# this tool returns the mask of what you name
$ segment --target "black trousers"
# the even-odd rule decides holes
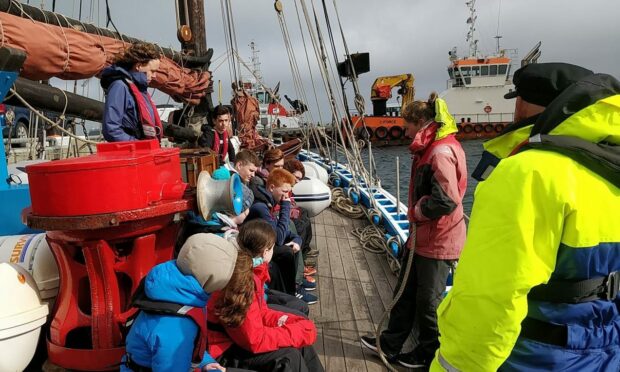
[[[296,291],[296,284],[295,280],[296,272],[296,267],[295,254],[290,246],[281,246],[275,245],[274,251],[269,271],[271,279],[269,284],[269,288],[281,291],[289,294],[294,295]],[[279,283],[280,279],[283,287],[281,289]]]
[[[310,250],[310,243],[313,237],[311,220],[309,216],[308,211],[303,208],[299,207],[301,213],[300,214],[299,218],[292,220],[295,226],[297,233],[302,239],[302,251],[305,252]]]
[[[290,347],[288,348],[283,348],[270,352],[255,354],[248,351],[234,344],[221,356],[217,359],[224,367],[234,367],[255,370],[259,372],[323,372],[324,369],[316,352],[312,346],[303,347],[299,349]]]
[[[307,318],[309,313],[309,308],[307,304],[302,300],[292,295],[282,292],[276,290],[268,289],[266,293],[267,293],[267,301],[269,308],[279,311],[292,313],[298,315],[302,316]]]
[[[433,259],[420,256],[414,254],[412,266],[409,277],[403,278],[405,270],[404,265],[400,274],[396,291],[404,280],[406,285],[402,295],[391,311],[388,328],[381,333],[381,343],[382,351],[390,356],[400,353],[402,346],[413,329],[416,325],[419,332],[415,353],[421,360],[431,360],[439,346],[437,319],[437,309],[446,286],[446,281],[454,261]],[[403,262],[407,261],[410,251],[407,249]]]

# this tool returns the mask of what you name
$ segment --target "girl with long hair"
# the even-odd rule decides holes
[[[317,332],[314,323],[302,316],[291,313],[274,310],[268,307],[265,298],[264,284],[269,278],[267,265],[273,253],[276,237],[270,224],[262,220],[254,220],[246,223],[241,227],[237,240],[240,250],[248,254],[254,267],[253,283],[240,283],[236,285],[229,285],[224,291],[214,293],[214,301],[209,303],[208,320],[208,337],[209,351],[223,366],[231,366],[261,371],[283,370],[286,365],[289,371],[324,371],[323,367],[312,345],[316,339]],[[236,308],[247,297],[248,293],[253,295],[246,317],[235,316]]]

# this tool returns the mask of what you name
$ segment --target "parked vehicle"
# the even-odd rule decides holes
[[[27,138],[29,133],[29,128],[31,116],[31,111],[23,107],[0,104],[0,115],[4,115],[6,119],[6,125],[2,131],[2,138],[9,138],[9,130],[12,138]]]

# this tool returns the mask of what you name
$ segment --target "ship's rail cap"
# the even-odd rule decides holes
[[[479,65],[502,64],[510,64],[511,59],[506,57],[489,57],[485,58],[465,58],[458,60],[453,61],[452,65],[455,67],[475,65]]]

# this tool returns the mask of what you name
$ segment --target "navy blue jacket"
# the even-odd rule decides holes
[[[129,71],[117,65],[112,65],[103,70],[101,78],[101,85],[106,93],[102,130],[104,138],[110,142],[139,140],[144,138],[138,112],[136,103],[127,85],[122,79],[129,79],[134,82],[142,94],[147,103],[149,102],[149,96],[147,90],[147,78],[145,72]],[[150,104],[146,104],[152,118],[155,119],[156,111],[154,114]]]
[[[278,216],[274,216],[271,212],[271,209],[275,204],[272,194],[267,191],[263,186],[258,186],[255,191],[255,202],[251,207],[248,215],[246,218],[247,221],[254,219],[260,218],[270,223],[276,233],[276,245],[283,245],[289,242],[293,241],[301,246],[302,242],[301,238],[290,231],[289,226],[290,222],[290,211],[291,205],[290,201],[284,201],[280,203],[280,210]]]
[[[172,315],[164,315],[140,312],[133,324],[126,339],[126,351],[131,357],[134,362],[144,367],[150,368],[154,371],[190,371],[194,342],[199,331],[198,327],[194,321],[188,317]],[[176,259],[154,266],[147,276],[145,282],[145,295],[152,300],[170,302],[195,307],[205,307],[210,296],[193,276],[181,273],[176,264]],[[210,363],[217,362],[205,351],[200,367]],[[120,372],[132,371],[122,363]]]

